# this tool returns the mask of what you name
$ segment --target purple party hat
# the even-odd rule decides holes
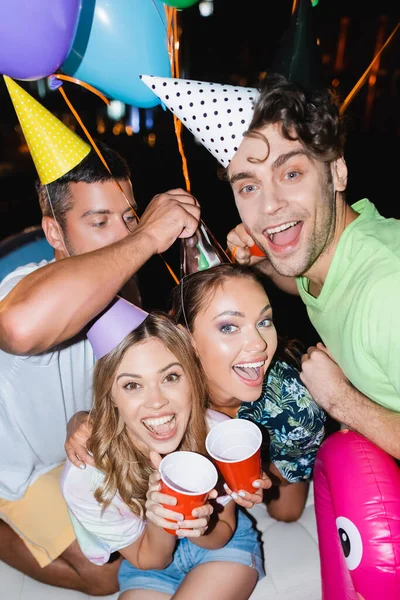
[[[99,359],[118,346],[121,341],[131,332],[139,326],[147,317],[148,313],[124,299],[117,297],[117,300],[113,303],[111,307],[104,311],[87,332],[87,337],[93,349],[96,359]]]

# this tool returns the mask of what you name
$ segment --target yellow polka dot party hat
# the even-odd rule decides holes
[[[90,146],[45,108],[11,78],[3,76],[30,151],[42,184],[49,184],[67,173],[83,160],[91,150]]]

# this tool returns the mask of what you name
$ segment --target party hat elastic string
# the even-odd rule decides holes
[[[65,243],[64,236],[62,233],[61,228],[57,220],[48,188],[47,184],[44,185],[45,188],[48,201],[49,205],[51,209],[52,215],[57,228],[60,239],[62,242],[65,251],[68,257],[70,255]]]

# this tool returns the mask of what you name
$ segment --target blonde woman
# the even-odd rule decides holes
[[[62,481],[62,491],[69,508],[78,541],[85,555],[95,564],[105,564],[113,552],[118,551],[124,558],[119,573],[121,600],[246,600],[263,574],[263,570],[258,536],[249,519],[229,497],[223,496],[193,511],[194,520],[186,521],[174,510],[175,498],[159,492],[160,475],[156,469],[162,456],[179,449],[205,453],[204,444],[207,430],[215,424],[212,411],[206,411],[204,377],[187,333],[175,326],[167,316],[152,314],[113,348],[97,361],[94,374],[94,402],[90,420],[92,433],[87,445],[93,455],[94,465],[80,470],[67,460]],[[167,533],[163,527],[175,528],[176,536]],[[259,489],[265,482],[259,480]],[[262,501],[260,488],[258,501]]]

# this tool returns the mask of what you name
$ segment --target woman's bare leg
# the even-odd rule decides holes
[[[135,589],[124,592],[120,595],[118,600],[171,600],[171,595],[156,591],[148,589]]]
[[[296,521],[302,514],[305,506],[308,494],[309,486],[309,482],[298,482],[283,486],[279,486],[278,497],[267,501],[267,508],[269,515],[279,521],[290,522]]]
[[[197,566],[187,575],[177,591],[173,596],[171,600],[248,600],[257,582],[257,571],[250,567],[238,563],[222,562],[211,562]]]

